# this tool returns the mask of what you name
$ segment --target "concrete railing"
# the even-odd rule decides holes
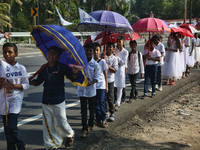
[[[31,37],[30,32],[10,32],[13,34],[9,36],[12,38],[17,37],[27,37],[29,39],[28,42],[30,45],[31,43]],[[77,37],[81,37],[81,41],[80,41],[82,45],[83,43],[83,37],[85,36],[89,36],[95,32],[81,32],[83,33],[77,32],[72,32],[73,35]],[[1,38],[0,41],[0,45],[2,45],[5,41],[5,40],[9,41],[9,39]]]

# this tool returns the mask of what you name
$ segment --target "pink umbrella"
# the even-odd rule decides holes
[[[197,27],[193,25],[189,24],[184,23],[186,24],[181,24],[180,26],[181,28],[185,28],[189,30],[191,32],[192,32],[193,35],[194,33],[199,31],[197,31]]]
[[[136,32],[149,32],[149,41],[150,39],[150,32],[154,32],[167,31],[169,32],[169,29],[167,25],[163,20],[155,18],[143,18],[145,19],[141,19],[137,21],[137,22],[132,25],[133,30]],[[149,43],[149,52],[150,50],[150,41]]]
[[[191,32],[187,29],[186,28],[182,28],[182,32],[179,32],[180,34],[188,37],[192,37],[193,39],[193,36],[192,32]]]
[[[105,42],[105,46],[108,42],[111,42],[116,43],[118,41],[116,40],[118,36],[122,35],[125,39],[126,40],[132,40],[132,41],[136,39],[141,39],[141,37],[136,33],[128,34],[130,33],[121,34],[117,33],[113,33],[109,34],[107,32],[105,37],[104,32],[100,32],[92,41],[92,36],[91,36],[85,41],[84,45],[88,43],[91,43],[98,42],[102,45],[104,45]],[[106,36],[106,40],[105,38]]]

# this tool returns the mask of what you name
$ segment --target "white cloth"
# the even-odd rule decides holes
[[[96,89],[106,89],[106,85],[105,78],[103,71],[106,70],[107,72],[108,68],[108,67],[104,59],[101,59],[98,64],[99,64],[100,68],[100,71],[98,81],[96,84]]]
[[[195,57],[196,61],[198,61],[199,63],[200,59],[200,47],[196,47],[195,49],[196,53],[196,59]]]
[[[21,84],[23,88],[23,90],[13,89],[11,91],[12,94],[9,95],[9,97],[6,97],[7,107],[7,112],[8,114],[11,113],[17,114],[20,113],[23,99],[24,94],[24,90],[28,89],[29,87],[29,82],[28,78],[16,78],[14,79],[7,79],[13,84]],[[2,115],[6,115],[5,103],[4,88],[3,86],[0,90],[0,98],[1,96],[0,103],[0,114]],[[16,63],[14,66],[15,67],[23,71],[23,72],[27,72],[25,67],[17,62]],[[1,72],[0,72],[0,79],[2,76]],[[1,71],[1,66],[0,65],[0,69]]]
[[[180,79],[180,75],[178,73],[179,62],[178,58],[179,52],[166,51],[168,52],[166,52],[165,61],[163,67],[163,76],[171,78],[174,77],[178,79],[179,77]],[[170,46],[170,50],[171,49],[175,50],[174,44],[176,44],[176,41],[172,41]]]
[[[161,57],[161,55],[160,51],[154,48],[154,50],[152,51],[150,51],[150,57],[153,58]],[[158,64],[158,61],[148,60],[148,58],[147,56],[145,64],[147,65],[151,65]],[[147,48],[145,51],[144,49],[143,55],[144,55],[148,54],[149,50]]]
[[[115,104],[116,106],[120,106],[122,94],[123,87],[117,87],[117,100]]]
[[[51,149],[56,148],[56,149],[61,146],[64,138],[71,137],[73,136],[74,132],[68,123],[67,120],[66,116],[65,101],[61,103],[56,105],[50,105],[42,104],[43,116],[43,136],[44,144],[46,149]]]
[[[125,87],[125,68],[127,68],[127,66],[128,52],[124,47],[120,52],[117,47],[115,50],[115,54],[119,57],[117,57],[118,61],[118,69],[116,73],[115,72],[115,77],[114,86],[117,87]]]
[[[183,45],[184,57],[185,61],[185,65],[188,65],[189,63],[189,47],[184,46],[187,44],[188,45],[190,45],[189,40],[186,40],[189,38],[186,38],[185,42],[185,45]]]
[[[92,58],[90,61],[89,63],[88,61],[88,68],[86,77],[89,79],[89,83],[90,83],[94,80],[96,79],[98,81],[100,71],[100,67],[98,63]],[[86,87],[78,86],[77,95],[80,97],[92,97],[96,95],[96,83],[92,85]]]
[[[143,62],[142,53],[140,52],[139,51],[140,55],[140,67],[139,64],[138,56],[138,52],[137,50],[135,54],[131,53],[130,56],[130,61],[128,57],[127,61],[129,62],[127,62],[128,66],[128,74],[135,74],[139,72],[140,69],[141,71],[141,73],[144,74],[144,66]]]
[[[183,40],[181,40],[182,51],[179,51],[180,57],[180,61],[181,69],[182,73],[186,71],[185,57],[185,53],[184,55],[185,51],[185,44]]]
[[[195,59],[196,55],[195,54],[195,47],[196,46],[192,47],[192,46],[194,42],[194,45],[196,43],[196,39],[194,38],[192,38],[191,41],[190,49],[189,53],[191,53],[191,51],[192,51],[191,57],[190,55],[189,58],[189,62],[188,67],[194,67],[195,61],[196,63]],[[193,47],[193,51],[192,50],[192,49]]]
[[[161,56],[161,60],[162,61],[158,62],[158,66],[162,66],[164,63],[165,49],[165,47],[163,43],[159,42],[154,48],[160,51],[160,53],[163,53],[163,56]]]
[[[107,64],[108,65],[113,68],[117,71],[118,69],[118,64],[117,57],[116,57],[113,55],[109,56],[110,57],[106,56],[105,59],[105,60]],[[114,79],[115,73],[111,72],[108,68],[107,73],[107,77],[108,83],[114,82]]]
[[[4,34],[0,34],[0,38],[4,38]]]

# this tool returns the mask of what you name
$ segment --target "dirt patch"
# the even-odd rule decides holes
[[[169,149],[178,150],[200,150],[200,88],[200,81],[198,84],[186,91],[182,94],[175,97],[170,100],[154,113],[150,113],[147,118],[141,118],[137,115],[132,117],[128,122],[120,126],[115,128],[115,131],[107,135],[106,139],[102,142],[87,148],[94,150],[122,150],[120,149],[129,150],[145,150],[149,149],[156,150],[154,149],[165,150]]]

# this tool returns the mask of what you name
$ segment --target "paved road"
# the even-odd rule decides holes
[[[39,150],[40,149],[44,149],[42,135],[42,127],[41,102],[43,87],[41,86],[34,87],[30,85],[30,88],[25,91],[24,99],[21,113],[19,119],[19,128],[21,135],[22,139],[27,143],[30,150],[35,149]],[[78,137],[81,132],[81,121],[80,110],[79,99],[76,94],[77,88],[73,86],[66,79],[65,85],[66,85],[65,89],[66,93],[66,109],[68,120],[70,124],[76,133],[75,143],[76,149],[81,149],[81,144],[87,144],[87,141],[82,140]],[[24,65],[29,73],[32,73],[38,70],[42,64],[44,64],[46,61],[39,51],[35,49],[23,48],[19,48],[19,56],[15,59],[20,63]],[[2,119],[0,119],[0,150],[6,150],[6,143],[4,134],[3,130]],[[138,78],[137,84],[137,88],[139,92],[139,96],[143,94],[143,80]],[[120,123],[120,120],[118,120],[118,113],[123,112],[122,110],[131,106],[127,104],[123,104],[119,112],[116,112],[116,122]],[[130,92],[130,87],[129,80],[130,79],[126,78],[127,87],[126,89],[127,97]],[[101,136],[98,134],[99,132],[103,133],[107,131],[107,129],[102,129],[104,130],[99,129],[94,137]],[[143,51],[143,45],[140,43],[138,43],[138,50]],[[112,126],[112,123],[109,123],[109,127]],[[127,114],[123,114],[125,119]],[[136,106],[140,107],[140,103]],[[0,56],[2,59],[2,54]]]

